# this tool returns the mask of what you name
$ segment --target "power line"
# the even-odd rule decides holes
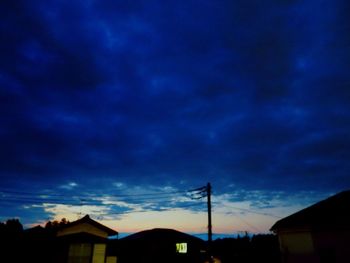
[[[264,212],[259,212],[254,210],[243,208],[236,207],[230,206],[224,206],[231,209],[233,209],[238,210],[250,213],[258,214],[268,216],[277,218],[281,219],[282,217],[277,216],[273,214]]]
[[[170,209],[179,208],[186,208],[186,206],[179,207],[180,203],[191,201],[196,202],[208,196],[207,186],[200,187],[188,190],[177,190],[166,192],[156,192],[124,194],[107,194],[100,195],[96,194],[74,195],[68,195],[68,193],[56,193],[19,191],[10,189],[0,189],[0,204],[3,206],[10,206],[11,204],[28,205],[59,204],[71,206],[89,206],[112,207],[121,206],[117,202],[127,203],[131,205],[138,205],[142,206],[146,202],[151,205],[163,206],[167,205],[173,207]],[[282,218],[270,213],[256,211],[250,209],[231,206],[226,206],[227,208],[277,218]],[[187,203],[188,207],[192,207],[194,203]]]
[[[180,205],[176,205],[172,207],[168,207],[164,206],[151,211],[153,212],[157,212],[170,211],[177,211],[178,209],[187,208],[203,205],[205,203],[191,203],[193,204]],[[150,210],[148,209],[144,209],[140,208],[142,209],[131,210],[129,211],[115,212],[111,211],[110,213],[106,214],[101,214],[104,215],[121,215],[135,213],[141,213],[150,212]]]
[[[249,223],[241,217],[237,215],[235,217],[237,218],[249,227],[257,232],[261,232],[260,229],[259,229],[250,223]]]
[[[31,203],[32,202],[40,202],[63,203],[67,203],[94,204],[98,204],[100,203],[107,206],[109,202],[112,206],[114,201],[115,202],[137,203],[144,202],[157,202],[157,203],[165,201],[170,201],[174,202],[183,200],[184,196],[173,196],[175,195],[167,196],[160,196],[156,197],[156,196],[143,197],[139,198],[135,196],[136,197],[111,198],[111,196],[105,196],[90,198],[85,197],[83,198],[79,197],[75,197],[69,198],[68,197],[62,198],[58,198],[43,196],[45,197],[37,196],[29,196],[7,195],[3,195],[0,201],[19,201]]]
[[[93,194],[78,196],[68,196],[67,194],[47,193],[41,193],[18,191],[6,189],[0,189],[0,202],[4,203],[5,201],[8,203],[31,204],[37,204],[48,203],[72,205],[87,205],[114,206],[118,204],[109,204],[105,202],[120,202],[133,203],[148,202],[157,201],[153,203],[158,203],[171,200],[173,202],[180,201],[179,198],[186,198],[190,197],[189,194],[196,190],[162,192],[149,193],[129,194],[119,194],[101,195]]]
[[[184,194],[194,191],[195,190],[183,190],[181,191],[180,190],[176,191],[162,192],[142,193],[122,194],[111,194],[107,196],[122,197],[137,197],[146,196],[144,197],[151,196],[161,196],[165,195],[165,196],[169,195]],[[68,194],[51,192],[52,193],[44,192],[27,192],[14,190],[4,189],[0,189],[0,193],[11,194],[26,195],[33,196],[52,196],[59,197],[72,196]],[[89,194],[85,196],[91,197],[95,197],[100,196],[102,195],[96,194]]]

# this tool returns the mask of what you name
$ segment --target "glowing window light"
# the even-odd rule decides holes
[[[179,253],[187,253],[187,243],[176,243],[176,252]]]

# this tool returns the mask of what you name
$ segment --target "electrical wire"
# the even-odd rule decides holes
[[[140,197],[145,196],[143,197],[152,196],[166,196],[170,195],[183,194],[195,191],[196,190],[184,190],[182,191],[177,191],[163,192],[143,193],[123,194],[111,194],[108,196],[121,197]],[[63,197],[68,196],[68,194],[58,193],[54,193],[40,192],[36,193],[32,192],[26,192],[13,190],[5,189],[1,189],[0,187],[0,193],[10,194],[14,194],[26,196],[39,196],[48,196]],[[93,197],[100,196],[102,195],[94,194],[88,194],[87,197]]]
[[[47,193],[39,193],[20,191],[5,189],[0,189],[0,203],[28,204],[41,204],[46,203],[70,205],[80,205],[114,206],[117,204],[106,204],[106,202],[123,202],[137,204],[144,202],[153,202],[151,200],[158,201],[154,203],[158,203],[171,200],[173,202],[177,202],[176,198],[183,197],[191,198],[190,194],[200,189],[197,189],[182,191],[158,192],[152,193],[126,194],[99,195],[93,194],[78,196],[68,196],[67,194]],[[107,201],[103,199],[108,198]]]
[[[258,214],[267,216],[276,218],[281,219],[282,217],[274,215],[274,214],[263,212],[261,212],[249,209],[236,207],[232,206],[224,206],[230,209],[237,210],[250,213]]]
[[[262,231],[250,223],[246,221],[246,220],[241,217],[236,215],[235,217],[242,222],[255,231],[255,232],[259,233],[263,232]]]

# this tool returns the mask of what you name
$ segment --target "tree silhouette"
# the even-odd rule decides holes
[[[6,221],[6,225],[7,231],[8,231],[13,234],[19,234],[23,232],[23,227],[19,220],[20,219],[10,219]]]
[[[48,221],[45,225],[45,229],[52,230],[57,230],[58,228],[63,226],[69,224],[69,222],[66,218],[62,218],[61,221],[56,220],[52,221]]]
[[[0,233],[2,238],[16,237],[22,234],[23,232],[23,227],[19,220],[20,219],[9,219],[4,223],[0,222]]]
[[[2,253],[1,252],[1,257],[4,262],[21,262],[23,259],[23,254],[17,251],[22,251],[23,243],[23,227],[18,219],[9,219],[4,223],[0,223],[0,245]]]

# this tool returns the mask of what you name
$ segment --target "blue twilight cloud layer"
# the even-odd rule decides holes
[[[350,4],[346,1],[301,1],[295,0],[243,1],[111,1],[59,1],[19,1],[0,2],[0,164],[0,186],[4,189],[25,189],[35,193],[73,181],[83,185],[87,192],[100,191],[113,192],[112,182],[123,182],[129,185],[162,186],[167,185],[183,190],[200,186],[211,180],[217,194],[231,193],[233,183],[236,189],[295,192],[303,190],[308,191],[335,192],[350,187],[349,167],[350,131]]]

